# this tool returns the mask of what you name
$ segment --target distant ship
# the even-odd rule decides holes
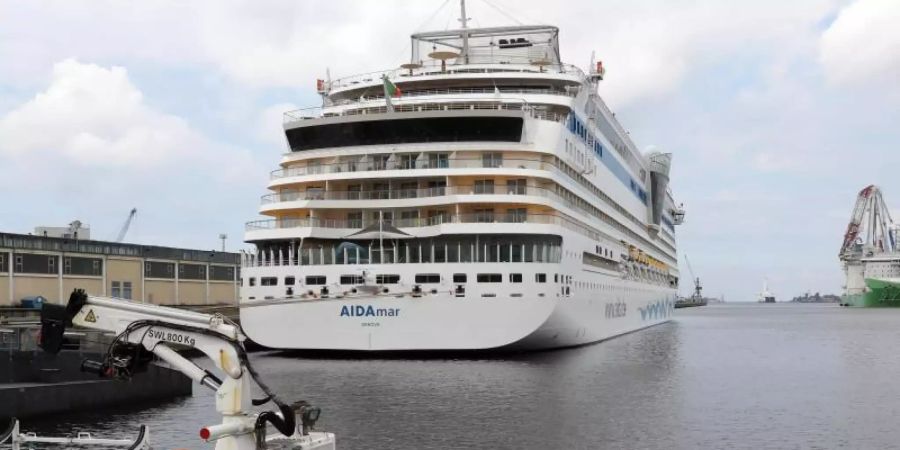
[[[284,114],[287,151],[271,178],[259,211],[269,219],[248,223],[245,240],[257,247],[243,258],[240,318],[243,329],[255,342],[271,348],[363,351],[541,349],[587,344],[671,320],[679,281],[675,228],[684,219],[668,185],[671,153],[641,152],[596,92],[605,70],[599,62],[584,71],[561,60],[556,26],[470,28],[461,2],[461,29],[413,34],[411,61],[397,68],[346,78],[317,80],[323,106]]]
[[[839,254],[845,275],[845,284],[841,302],[841,306],[872,307],[900,307],[900,251],[897,246],[898,225],[893,222],[889,210],[886,206],[879,188],[873,184],[860,191]]]
[[[771,293],[768,288],[768,284],[767,279],[764,279],[763,288],[759,295],[759,303],[776,303],[775,295]]]

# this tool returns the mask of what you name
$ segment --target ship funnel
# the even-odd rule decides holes
[[[660,229],[666,196],[666,192],[668,185],[672,154],[670,153],[653,152],[648,155],[651,183],[651,223],[649,226],[649,231],[654,234],[658,233]]]

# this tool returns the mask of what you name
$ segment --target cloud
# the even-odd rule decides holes
[[[0,153],[12,157],[63,157],[75,164],[101,166],[142,165],[155,165],[187,149],[196,148],[202,138],[194,134],[180,118],[153,111],[144,104],[142,94],[130,81],[124,67],[106,68],[69,59],[55,65],[49,86],[29,101],[17,107],[0,118]]]
[[[256,129],[256,134],[259,140],[273,145],[273,150],[278,150],[287,151],[287,145],[283,125],[283,113],[299,109],[294,103],[279,103],[264,108],[258,116],[259,117]]]
[[[892,0],[859,0],[842,9],[836,18],[822,35],[819,56],[828,80],[835,84],[857,84],[875,81],[892,81],[895,86],[900,69],[900,2]]]
[[[123,67],[106,67],[70,59],[55,64],[47,86],[0,117],[0,191],[19,193],[0,204],[0,227],[5,231],[25,231],[38,224],[63,223],[79,218],[95,226],[99,237],[112,234],[110,229],[120,226],[121,217],[132,207],[138,207],[140,216],[129,240],[192,247],[215,243],[214,233],[201,231],[211,228],[239,237],[243,220],[253,217],[259,191],[265,184],[266,168],[259,164],[249,150],[211,139],[193,128],[185,119],[150,107]],[[139,235],[140,228],[149,231]]]

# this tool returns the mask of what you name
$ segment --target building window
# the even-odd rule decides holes
[[[501,167],[503,162],[503,158],[502,153],[485,153],[482,155],[483,167],[486,168],[497,168]]]
[[[507,180],[507,194],[512,195],[522,195],[526,194],[526,179],[517,179],[515,180]]]
[[[345,285],[360,285],[364,283],[363,277],[359,275],[340,275],[340,284]]]
[[[6,265],[6,255],[4,254],[0,254],[0,272],[7,272],[8,270],[7,266]]]
[[[15,272],[23,272],[24,270],[23,257],[20,255],[16,255],[15,258]]]
[[[295,283],[295,277],[293,276],[288,276],[284,278],[284,285],[287,286],[293,286]]]
[[[512,208],[507,210],[507,221],[511,223],[522,223],[526,222],[527,216],[527,208]]]
[[[326,276],[307,276],[305,279],[305,284],[308,285],[325,285],[326,283]]]
[[[347,220],[348,224],[347,224],[349,228],[362,228],[362,211],[355,211],[353,212],[347,212]]]
[[[401,198],[417,198],[418,182],[413,181],[411,182],[402,182],[399,187],[400,191],[398,197]]]
[[[474,180],[474,194],[494,194],[494,180]]]
[[[130,300],[132,299],[132,282],[128,281],[124,281],[126,282],[122,282],[122,298]]]
[[[449,155],[445,153],[432,153],[428,155],[428,168],[449,168]]]
[[[477,283],[498,283],[502,282],[502,274],[493,273],[491,274],[477,274]]]
[[[401,276],[394,274],[385,274],[383,275],[376,275],[376,284],[398,284]]]
[[[456,283],[466,283],[467,281],[467,274],[463,273],[457,273],[453,275],[453,282]]]
[[[358,184],[354,185],[347,185],[347,198],[350,200],[356,200],[360,199],[361,185]]]
[[[122,284],[118,281],[112,281],[111,284],[111,297],[116,298],[122,298],[121,285]]]
[[[415,283],[427,284],[431,284],[440,283],[441,279],[440,274],[415,274]]]
[[[440,210],[428,210],[427,213],[427,223],[430,225],[437,225],[450,222],[450,217],[448,212]]]
[[[510,283],[522,283],[523,277],[521,273],[513,273],[509,274]]]
[[[417,154],[400,154],[399,157],[400,165],[400,169],[414,169],[416,162]]]
[[[52,258],[48,258],[48,273],[55,273],[56,271],[56,258],[54,257],[50,257]]]
[[[260,281],[261,286],[277,286],[277,277],[262,277],[261,276]]]
[[[494,222],[494,214],[493,209],[475,209],[474,212],[475,223],[490,223]]]

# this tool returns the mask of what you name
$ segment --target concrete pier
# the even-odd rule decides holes
[[[89,410],[104,407],[192,395],[192,381],[179,372],[152,364],[147,371],[128,381],[100,379],[95,375],[80,372],[82,359],[100,359],[102,355],[77,352],[65,352],[55,355],[29,351],[0,352],[0,417],[13,416],[21,419],[56,413]]]

